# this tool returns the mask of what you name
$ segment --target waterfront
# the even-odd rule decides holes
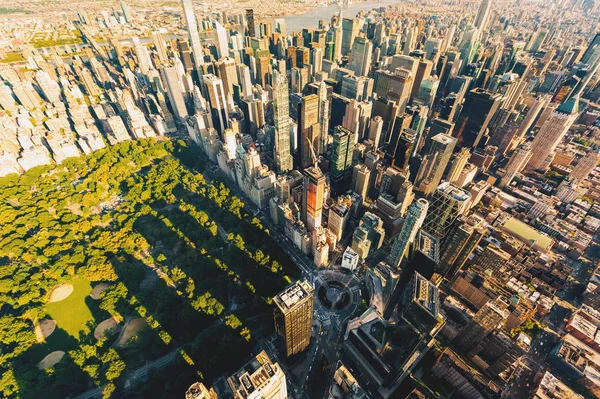
[[[339,13],[339,7],[336,5],[332,6],[322,7],[313,9],[302,15],[285,17],[287,34],[293,31],[301,30],[304,28],[318,28],[318,20],[323,20],[328,23],[333,15]],[[380,7],[385,7],[392,4],[396,4],[402,1],[397,0],[382,0],[372,2],[352,4],[347,7],[342,9],[342,13],[344,17],[355,17],[359,11],[368,11]]]

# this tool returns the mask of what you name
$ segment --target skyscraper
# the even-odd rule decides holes
[[[229,115],[227,107],[225,94],[223,86],[223,81],[211,73],[203,76],[203,80],[211,108],[211,112],[214,126],[217,131],[222,136],[225,129],[229,127]]]
[[[156,31],[152,33],[152,37],[158,56],[160,61],[163,62],[167,62],[168,60],[167,48],[163,34],[157,31]]]
[[[293,160],[291,155],[290,142],[290,125],[289,106],[288,83],[284,75],[274,71],[273,82],[273,102],[274,122],[276,130],[275,147],[275,160],[278,172],[285,172],[293,169]]]
[[[435,271],[442,276],[451,279],[457,271],[461,269],[486,233],[483,219],[475,215],[472,215],[463,220],[460,219],[456,221],[445,238],[441,250],[441,254],[439,264]]]
[[[319,152],[317,155],[327,152],[327,146],[329,134],[330,106],[330,101],[328,97],[328,91],[326,82],[320,82],[317,94],[319,99],[318,104],[319,109],[318,112],[318,121],[320,129],[319,136]]]
[[[532,155],[525,169],[532,170],[538,169],[544,170],[549,166],[555,149],[563,138],[579,114],[579,95],[576,94],[563,103],[553,111],[547,120],[545,121],[540,130],[536,135],[531,145]]]
[[[176,66],[170,66],[161,68],[161,77],[167,91],[168,96],[173,112],[180,123],[183,122],[188,115],[187,109],[181,87],[179,72]]]
[[[491,0],[482,0],[482,2],[475,17],[474,26],[481,31],[484,31],[487,27],[488,22],[490,14],[491,6]]]
[[[228,57],[229,55],[229,48],[227,35],[227,31],[218,21],[214,21],[214,26],[216,35],[217,43],[217,47],[219,58]]]
[[[501,178],[498,185],[501,188],[510,185],[510,184],[517,173],[521,172],[525,166],[528,162],[531,156],[531,146],[528,144],[522,144],[514,151],[510,159],[505,168],[505,173]]]
[[[464,147],[457,153],[453,154],[448,173],[445,180],[451,183],[455,182],[459,177],[464,168],[468,161],[471,154],[469,148]]]
[[[233,399],[288,399],[287,390],[286,376],[278,363],[273,363],[265,351],[261,351],[258,355],[237,371],[230,377],[227,380],[228,387],[233,395]]]
[[[344,18],[342,21],[342,27],[341,50],[341,56],[345,55],[349,53],[358,34],[359,29],[359,25],[358,20],[351,18]]]
[[[452,154],[456,143],[456,139],[444,133],[440,133],[431,139],[426,148],[424,157],[415,179],[415,188],[427,196],[433,193],[437,188]]]
[[[467,96],[463,108],[457,121],[453,136],[457,137],[460,146],[473,148],[484,145],[485,141],[484,137],[487,133],[487,129],[490,122],[500,105],[502,98],[500,94],[490,92],[477,88],[470,91]]]
[[[600,153],[596,150],[591,150],[581,158],[572,170],[569,176],[573,179],[579,180],[580,182],[586,179],[592,171],[598,164],[600,161]]]
[[[248,36],[255,37],[256,33],[255,21],[254,16],[254,10],[252,9],[246,9],[246,15],[247,31],[246,33]]]
[[[387,258],[388,263],[397,268],[399,268],[405,256],[408,256],[410,250],[425,219],[429,205],[427,200],[421,198],[414,202],[409,207],[400,232],[393,243],[391,250]]]
[[[199,80],[202,80],[202,70],[201,68],[204,63],[204,55],[198,31],[198,28],[194,12],[192,0],[182,0],[183,9],[187,27],[193,57],[194,65],[197,71]]]
[[[322,211],[325,193],[325,185],[326,179],[319,167],[315,165],[304,169],[303,189],[302,208],[302,219],[309,232],[313,231],[322,225]]]
[[[127,23],[131,23],[132,21],[131,11],[129,6],[125,1],[121,1],[120,3],[124,18]]]
[[[321,129],[319,122],[319,96],[312,94],[303,97],[298,110],[298,124],[300,140],[300,165],[303,169],[315,164],[314,156],[319,156],[321,149],[321,143],[320,139]]]
[[[363,37],[359,37],[355,39],[353,44],[349,62],[349,66],[348,68],[354,71],[355,75],[360,76],[367,76],[370,70],[373,47],[371,41]]]
[[[471,198],[470,193],[450,183],[444,182],[437,189],[433,195],[430,204],[429,211],[423,226],[424,230],[436,238],[441,241],[447,238],[450,229],[457,218],[465,211]]]
[[[138,61],[138,65],[140,70],[143,74],[148,74],[151,67],[150,57],[146,48],[141,43],[140,39],[135,35],[132,40],[133,47]]]
[[[273,300],[276,306],[275,311],[275,327],[277,332],[285,341],[287,357],[301,352],[308,347],[311,338],[312,332],[313,304],[314,300],[314,289],[308,281],[302,280],[295,283],[276,296]]]
[[[348,177],[351,170],[354,145],[356,138],[356,133],[350,131],[340,126],[334,127],[333,142],[331,149],[331,177],[334,182],[338,182]]]

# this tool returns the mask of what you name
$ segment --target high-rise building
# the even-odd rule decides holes
[[[342,20],[341,37],[341,55],[345,55],[349,53],[359,32],[359,22],[357,19],[349,18],[345,18]]]
[[[597,61],[600,54],[600,33],[596,33],[596,34],[592,40],[589,44],[586,50],[583,54],[580,61],[583,63],[590,65]]]
[[[303,96],[298,108],[298,125],[300,140],[300,161],[299,165],[304,169],[315,164],[315,157],[319,156],[321,149],[321,143],[320,139],[321,129],[319,122],[319,97],[314,94]]]
[[[510,184],[517,173],[521,172],[530,159],[532,154],[530,145],[527,143],[519,146],[513,153],[505,168],[504,174],[501,178],[498,185],[501,188],[510,185]]]
[[[150,57],[147,50],[145,46],[142,45],[140,40],[137,36],[133,36],[132,41],[133,47],[138,61],[138,65],[140,70],[143,74],[148,74],[151,68],[151,64]]]
[[[360,76],[367,76],[370,70],[371,62],[372,57],[373,45],[369,39],[362,37],[357,37],[354,41],[351,52],[348,68],[354,71],[355,75]]]
[[[365,259],[371,250],[377,250],[382,246],[385,235],[382,219],[370,212],[366,212],[361,219],[359,226],[355,229],[351,246],[354,251],[359,255],[361,259]]]
[[[391,250],[387,258],[388,263],[394,267],[399,268],[404,258],[409,255],[418,233],[425,219],[429,205],[428,201],[421,198],[411,204],[409,207],[400,232],[393,243]]]
[[[501,308],[496,302],[490,301],[477,312],[473,318],[461,331],[456,341],[457,345],[464,350],[468,351],[484,340],[489,334],[499,328],[506,320],[509,314],[508,310]]]
[[[217,47],[219,58],[228,57],[229,55],[229,47],[227,31],[218,21],[214,21],[214,25],[215,33],[217,41]]]
[[[256,29],[254,15],[254,10],[252,9],[246,9],[246,18],[247,30],[246,34],[251,37],[255,37],[256,35]]]
[[[227,379],[228,388],[231,392],[234,399],[288,399],[286,378],[285,374],[278,363],[273,363],[265,351],[261,351],[258,355]]]
[[[157,31],[156,31],[152,33],[152,37],[156,51],[161,62],[168,62],[168,57],[166,43],[165,39],[163,34]]]
[[[555,149],[561,141],[573,123],[579,115],[579,95],[576,94],[563,103],[553,111],[547,120],[545,121],[540,130],[536,135],[531,145],[532,156],[527,164],[526,169],[531,170],[539,169],[545,171],[551,162],[553,155]]]
[[[340,126],[334,127],[333,142],[331,149],[331,177],[333,181],[339,181],[349,176],[349,173],[352,167],[352,160],[354,148],[354,144],[356,140],[356,133],[350,131]]]
[[[224,57],[215,63],[215,69],[217,69],[218,74],[221,79],[223,83],[224,93],[226,97],[233,96],[234,91],[233,89],[235,85],[238,85],[238,77],[236,67],[236,63],[234,59],[228,57]]]
[[[490,15],[491,7],[491,0],[483,0],[479,8],[476,16],[474,22],[474,26],[481,31],[486,30]]]
[[[370,176],[371,173],[369,168],[363,164],[358,164],[354,166],[353,171],[352,182],[351,187],[356,193],[360,195],[363,201],[367,198],[369,190]]]
[[[443,240],[447,237],[452,225],[459,216],[465,211],[471,197],[470,193],[448,182],[443,182],[436,190],[432,197],[430,204],[429,211],[423,226],[424,230],[439,240]]]
[[[586,179],[592,171],[600,162],[600,153],[596,150],[590,150],[587,154],[582,157],[574,167],[569,175],[573,179],[575,179],[581,182]]]
[[[452,154],[456,143],[456,139],[444,133],[441,133],[431,138],[430,142],[427,144],[424,157],[415,179],[415,188],[427,196],[433,193],[437,188]]]
[[[312,327],[314,296],[314,289],[308,281],[302,280],[295,283],[276,296],[273,300],[276,306],[275,313],[275,326],[278,333],[285,341],[287,356],[291,356],[301,352],[307,348],[310,343],[312,332]]]
[[[318,89],[317,93],[318,97],[318,123],[320,128],[319,137],[319,143],[317,155],[321,154],[326,152],[329,134],[330,106],[330,101],[328,95],[327,85],[325,82],[321,82]]]
[[[198,31],[198,28],[194,12],[192,0],[182,0],[184,15],[188,31],[189,38],[194,64],[200,80],[202,76],[202,66],[204,63],[204,55]]]
[[[125,1],[121,1],[120,3],[122,12],[123,12],[123,16],[125,20],[127,23],[131,23],[132,21],[131,11],[129,6]]]
[[[453,134],[458,140],[459,146],[475,148],[484,145],[488,126],[501,103],[502,95],[496,93],[492,93],[482,89],[477,88],[470,91],[467,96],[462,110],[456,123],[455,134]]]
[[[322,225],[322,211],[325,193],[325,186],[326,178],[318,166],[314,165],[304,169],[303,191],[302,208],[302,219],[307,229],[311,232]]]
[[[293,160],[291,155],[290,140],[290,126],[289,105],[288,82],[284,74],[275,72],[273,79],[273,104],[274,122],[276,130],[275,135],[275,160],[278,173],[293,170]]]
[[[229,114],[226,101],[225,93],[222,80],[212,74],[203,75],[203,80],[211,108],[211,113],[214,127],[221,136],[225,130],[229,127]]]
[[[458,153],[453,154],[452,159],[449,166],[447,175],[445,180],[451,183],[457,181],[468,161],[470,156],[471,156],[470,149],[464,146]]]
[[[176,66],[170,66],[161,68],[161,75],[163,83],[165,86],[171,106],[175,115],[179,122],[183,122],[188,115],[187,109],[181,87],[179,72]]]
[[[463,220],[459,220],[453,225],[443,243],[439,264],[435,271],[442,276],[451,279],[464,265],[486,233],[485,224],[484,220],[474,214]]]

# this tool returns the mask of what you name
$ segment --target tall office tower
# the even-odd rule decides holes
[[[424,230],[436,238],[441,241],[447,238],[448,233],[456,219],[464,212],[465,212],[471,198],[470,193],[448,182],[443,182],[436,190],[431,199],[429,211],[423,226]]]
[[[590,65],[597,61],[600,54],[600,33],[597,33],[592,40],[585,51],[580,60],[580,62]]]
[[[322,71],[323,51],[321,48],[317,47],[310,49],[310,63],[312,66],[312,72],[313,74],[317,74]]]
[[[485,221],[480,216],[472,215],[463,220],[461,219],[456,221],[445,239],[440,252],[440,260],[435,272],[450,280],[464,265],[486,233]]]
[[[392,163],[399,169],[406,171],[408,170],[409,164],[413,151],[416,142],[417,134],[414,130],[407,128],[403,128],[398,141]]]
[[[320,127],[319,140],[320,140],[319,147],[319,151],[317,155],[325,153],[327,150],[327,146],[329,134],[330,106],[330,102],[328,98],[327,85],[325,82],[321,82],[318,89],[317,93],[318,97],[318,122]]]
[[[274,31],[280,33],[283,37],[287,36],[286,29],[286,23],[284,18],[276,18],[273,23],[274,25]]]
[[[460,146],[474,148],[485,145],[485,137],[489,123],[499,107],[502,99],[502,95],[477,88],[470,91],[467,96],[463,108],[457,121],[454,135],[458,140]]]
[[[50,77],[48,73],[42,70],[38,70],[35,75],[35,79],[44,96],[47,101],[51,103],[55,102],[60,101],[60,87],[56,81]]]
[[[183,123],[188,115],[187,109],[181,87],[179,76],[179,72],[176,66],[170,66],[161,68],[161,78],[166,89],[171,107],[177,119],[181,123]]]
[[[509,315],[509,311],[501,307],[493,301],[490,301],[478,311],[473,318],[461,331],[456,340],[456,344],[467,352],[485,339],[489,334],[499,328],[505,322]]]
[[[532,156],[531,147],[528,143],[526,143],[519,146],[513,153],[510,159],[505,168],[504,174],[501,178],[498,185],[501,188],[508,186],[510,184],[517,173],[521,172]]]
[[[396,268],[400,267],[403,259],[408,256],[414,243],[418,233],[426,217],[429,204],[427,200],[421,198],[414,202],[409,207],[400,232],[393,243],[391,250],[387,258],[387,262],[391,265]]]
[[[275,135],[275,160],[278,172],[285,172],[293,169],[293,160],[291,155],[290,140],[290,125],[289,106],[288,83],[284,74],[274,72],[273,83],[273,104],[274,122],[276,130]]]
[[[426,196],[430,195],[437,189],[456,144],[456,139],[444,133],[440,133],[430,139],[429,143],[426,144],[425,154],[422,162],[415,179],[415,188]]]
[[[579,115],[579,95],[577,93],[554,110],[536,135],[531,145],[532,155],[526,167],[529,171],[537,169],[542,170],[546,170],[552,159],[554,151],[565,135],[573,123]]]
[[[507,149],[507,152],[511,150],[521,143],[526,134],[542,111],[546,107],[549,102],[551,98],[550,96],[541,96],[532,104],[530,108],[525,117],[521,123],[514,137],[513,142]]]
[[[436,96],[437,91],[439,87],[439,79],[435,76],[431,76],[426,78],[421,81],[416,95],[414,101],[422,104],[430,108],[432,107]],[[416,87],[416,82],[413,88]]]
[[[227,57],[221,59],[215,63],[215,68],[217,71],[219,77],[223,83],[224,93],[226,98],[233,95],[234,91],[233,90],[234,85],[238,85],[238,77],[236,67],[236,61],[232,58]]]
[[[145,46],[142,45],[139,38],[135,36],[136,37],[132,37],[132,42],[140,70],[143,74],[147,75],[151,68],[151,62],[150,57]]]
[[[316,159],[313,158],[319,156],[321,148],[320,136],[321,128],[319,122],[319,97],[314,94],[303,97],[298,110],[298,125],[300,140],[300,165],[303,170],[316,163]]]
[[[202,82],[202,66],[204,63],[204,55],[198,31],[198,28],[194,12],[192,0],[182,0],[183,9],[189,36],[189,41],[191,48],[194,64],[199,78]]]
[[[480,32],[484,31],[487,27],[488,21],[490,16],[491,6],[491,0],[483,0],[479,8],[476,16],[474,21],[474,25]]]
[[[178,38],[176,43],[182,64],[183,63],[186,72],[190,72],[194,70],[193,57],[189,44],[187,40],[183,38]]]
[[[587,154],[580,159],[569,175],[570,178],[575,179],[581,182],[586,179],[592,171],[600,162],[600,153],[596,150],[590,150]]]
[[[334,127],[333,142],[331,149],[331,178],[333,182],[338,182],[348,177],[352,167],[352,161],[354,146],[356,139],[356,133],[339,126]]]
[[[205,385],[201,383],[197,382],[189,387],[185,395],[185,399],[219,399],[214,389],[207,389]]]
[[[449,169],[445,180],[451,183],[455,182],[459,177],[461,173],[466,165],[471,155],[470,148],[464,147],[457,153],[453,154]]]
[[[406,39],[403,47],[402,52],[405,55],[409,55],[414,49],[418,34],[418,30],[416,26],[411,26],[413,27],[408,28],[406,34]]]
[[[214,21],[214,26],[216,37],[218,54],[219,58],[228,57],[229,55],[229,43],[228,38],[227,31],[218,21]]]
[[[354,251],[359,255],[361,259],[365,259],[371,250],[377,250],[382,246],[385,236],[385,232],[381,218],[370,212],[366,212],[361,219],[359,225],[355,230],[351,246]]]
[[[368,139],[373,142],[373,148],[378,149],[380,144],[383,126],[383,120],[381,116],[376,116],[371,119],[369,127]]]
[[[270,58],[266,56],[261,56],[256,59],[257,68],[256,79],[256,83],[260,84],[264,88],[271,84],[270,80],[272,72],[271,69]]]
[[[317,165],[308,167],[304,170],[302,208],[302,220],[310,233],[322,225],[322,209],[325,198],[325,188],[326,178]]]
[[[360,76],[367,76],[370,70],[372,57],[373,45],[369,39],[362,37],[357,37],[354,41],[351,52],[349,62],[349,69],[354,71],[355,75]]]
[[[252,9],[246,9],[246,20],[247,28],[246,35],[251,37],[255,37],[256,35],[256,29],[254,15],[254,10]]]
[[[291,287],[287,288],[273,299],[276,305],[275,314],[275,328],[279,335],[285,339],[286,351],[288,357],[301,352],[308,347],[312,333],[312,326],[314,295],[314,289],[310,283],[306,280],[295,282]]]
[[[273,363],[265,351],[261,351],[259,354],[227,379],[228,386],[233,395],[233,399],[288,399],[287,391],[286,376],[281,367],[278,363]]]
[[[225,94],[223,86],[223,81],[211,73],[203,76],[203,80],[208,99],[211,107],[211,112],[213,125],[221,137],[226,129],[229,127],[229,115],[227,107]]]
[[[363,201],[367,198],[369,189],[370,177],[371,171],[366,165],[362,164],[358,164],[354,166],[353,171],[351,187],[353,191],[360,195]]]
[[[163,62],[168,62],[168,58],[166,42],[164,37],[163,34],[157,31],[152,32],[152,37],[154,44],[156,50],[160,61]]]
[[[127,23],[131,23],[132,21],[131,11],[129,6],[125,1],[121,1],[120,3],[121,9],[123,13],[124,18]]]
[[[252,96],[252,88],[253,90],[252,82],[250,74],[250,69],[247,65],[241,64],[236,66],[237,70],[238,80],[241,86],[242,92],[242,96],[244,99]]]
[[[359,28],[359,22],[357,19],[349,18],[344,18],[342,21],[342,27],[341,50],[341,55],[343,56],[348,54],[351,50],[354,42],[358,34]]]

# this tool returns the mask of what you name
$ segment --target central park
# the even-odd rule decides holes
[[[296,266],[271,238],[259,219],[250,215],[241,199],[235,196],[224,182],[212,177],[199,150],[182,141],[139,140],[125,142],[81,158],[72,158],[59,165],[35,168],[22,175],[10,175],[0,180],[0,380],[0,396],[8,398],[65,398],[96,388],[106,398],[126,390],[142,397],[172,397],[196,381],[210,382],[244,364],[248,353],[257,341],[273,332],[271,298],[299,276]],[[169,367],[159,370],[165,364],[158,359],[169,359]],[[134,372],[144,367],[144,379]]]

